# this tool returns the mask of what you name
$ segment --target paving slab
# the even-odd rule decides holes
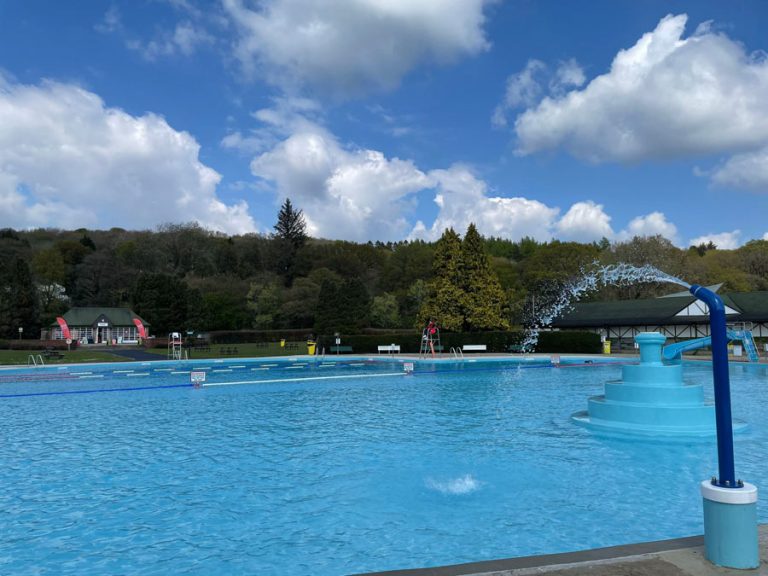
[[[595,549],[576,552],[495,560],[439,567],[410,569],[371,573],[365,576],[768,576],[768,525],[761,525],[759,529],[760,567],[753,570],[736,570],[715,566],[706,559],[703,535],[693,537]]]

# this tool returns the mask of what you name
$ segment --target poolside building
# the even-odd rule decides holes
[[[634,336],[641,332],[658,331],[672,340],[679,340],[709,336],[709,316],[706,306],[686,291],[650,299],[577,303],[572,310],[553,322],[553,329],[578,329],[596,332],[606,339],[611,340],[617,349],[623,347],[634,348]],[[719,294],[724,303],[727,322],[739,328],[751,329],[755,338],[768,338],[768,290],[748,293],[729,293]],[[716,292],[722,285],[708,287]]]
[[[100,307],[74,307],[62,316],[69,330],[71,339],[77,341],[82,345],[87,344],[138,344],[142,328],[148,331],[149,324],[142,318],[130,309],[126,308]],[[54,340],[65,340],[64,328],[58,322],[50,326],[50,338]]]

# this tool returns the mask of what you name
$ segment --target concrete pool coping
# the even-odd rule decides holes
[[[530,576],[537,575],[560,576],[724,576],[728,575],[759,576],[768,574],[768,524],[759,526],[760,567],[752,570],[736,570],[716,566],[705,559],[704,536],[698,536],[602,548],[573,552],[484,561],[428,568],[393,570],[361,574],[356,576]]]

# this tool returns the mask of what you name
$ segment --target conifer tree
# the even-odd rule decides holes
[[[282,205],[278,215],[278,220],[274,227],[277,237],[287,241],[296,249],[300,248],[305,243],[307,238],[306,231],[306,223],[302,210],[295,210],[289,198]]]
[[[508,329],[509,325],[507,320],[502,315],[504,300],[504,293],[498,280],[491,268],[489,260],[484,250],[483,241],[474,224],[470,223],[461,246],[460,273],[460,286],[463,290],[464,318],[463,327],[464,331],[479,330]]]
[[[286,199],[278,214],[278,220],[274,227],[275,231],[276,249],[276,272],[284,277],[285,286],[290,287],[294,277],[297,252],[307,241],[306,224],[302,211],[294,209],[290,199]]]
[[[420,311],[418,320],[421,327],[431,319],[435,319],[445,330],[461,330],[464,322],[463,314],[465,294],[461,287],[461,241],[458,235],[452,228],[447,228],[436,245],[432,266],[433,277],[429,284],[429,294]]]

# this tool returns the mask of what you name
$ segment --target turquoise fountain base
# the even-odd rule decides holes
[[[649,332],[636,335],[636,341],[640,346],[641,364],[622,366],[622,380],[605,383],[605,395],[589,398],[588,409],[571,415],[574,423],[602,432],[638,435],[690,438],[716,436],[715,406],[704,401],[703,383],[684,383],[681,365],[664,365],[661,360],[661,348],[666,338],[658,332]],[[747,423],[733,421],[733,431],[744,429]]]

